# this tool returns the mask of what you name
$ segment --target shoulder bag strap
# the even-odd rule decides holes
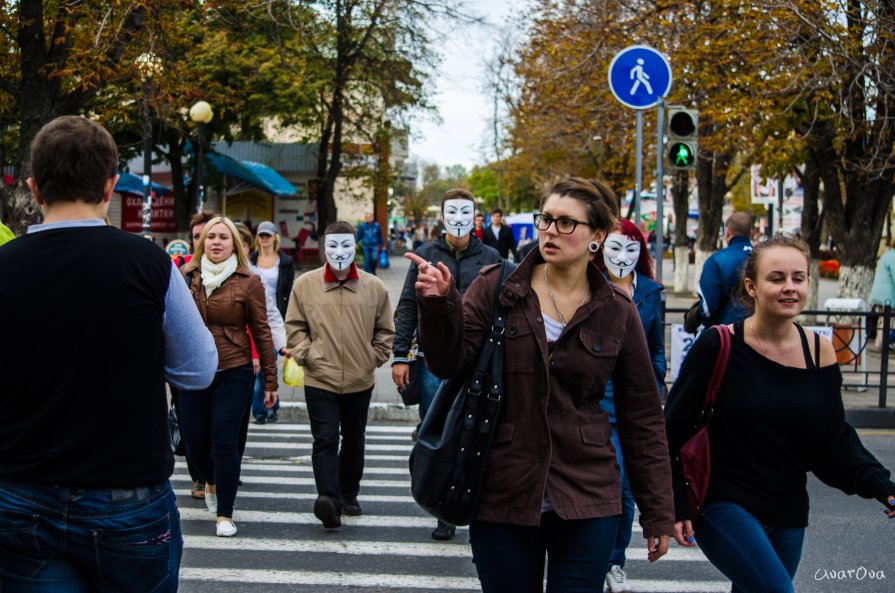
[[[472,377],[469,389],[476,396],[481,394],[483,390],[483,380],[490,367],[492,376],[497,376],[500,384],[485,387],[485,392],[490,393],[497,389],[502,392],[502,369],[503,363],[502,346],[506,317],[506,309],[500,303],[499,299],[502,285],[513,268],[509,262],[502,260],[500,276],[495,289],[492,307],[492,325],[490,333],[485,342],[479,355]],[[501,372],[496,372],[494,357],[499,350],[499,357],[498,364]]]
[[[703,408],[701,424],[708,424],[713,414],[717,399],[718,392],[723,381],[729,357],[731,345],[731,338],[729,330],[726,325],[716,325],[711,327],[719,334],[720,340],[720,346],[715,363],[706,392]]]

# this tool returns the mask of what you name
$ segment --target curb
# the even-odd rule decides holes
[[[845,408],[845,418],[854,428],[895,428],[895,408],[865,407],[867,408]]]
[[[370,404],[368,421],[377,421],[405,423],[409,425],[415,425],[419,423],[419,414],[417,406],[407,407],[402,404],[390,404],[375,402]],[[278,417],[281,422],[309,422],[306,402],[281,402]]]

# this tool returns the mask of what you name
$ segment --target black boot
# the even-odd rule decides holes
[[[431,534],[433,539],[443,541],[451,540],[455,534],[456,527],[450,524],[439,520],[436,528]]]

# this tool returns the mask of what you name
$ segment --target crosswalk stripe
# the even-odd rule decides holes
[[[295,486],[315,486],[316,484],[313,477],[307,478],[274,477],[264,476],[242,475],[240,478],[244,484],[271,484]],[[387,487],[402,488],[408,492],[410,488],[410,480],[365,480],[361,481],[361,487]],[[170,480],[175,483],[182,482],[192,482],[188,475],[179,475],[175,474]]]
[[[269,499],[295,500],[314,501],[318,496],[316,492],[294,493],[296,492],[258,492],[244,489],[240,489],[237,495],[237,500],[248,498]],[[366,494],[361,497],[363,502],[389,503],[416,504],[412,496],[384,495],[368,495]],[[175,489],[176,496],[189,497],[192,493],[187,489]]]
[[[244,539],[186,535],[184,539],[187,546],[192,549],[248,551],[299,552],[369,555],[399,555],[403,557],[448,557],[471,558],[471,548],[468,544],[416,543],[385,541],[360,541],[356,540],[330,541],[265,538]],[[706,559],[698,548],[673,548],[662,558],[663,562],[673,561],[702,562]],[[628,549],[629,560],[636,560],[641,556],[646,559],[646,546],[631,545]],[[429,519],[428,528],[432,525],[433,520]]]
[[[265,442],[249,440],[247,444],[247,449],[255,448],[258,449],[290,449],[295,450],[310,449],[312,443]],[[365,450],[382,452],[395,451],[405,452],[408,456],[412,448],[412,444],[404,445],[366,444]]]
[[[308,424],[252,425],[241,477],[245,485],[237,494],[234,520],[240,528],[237,538],[214,537],[214,516],[204,508],[201,501],[189,501],[191,481],[183,458],[179,458],[171,479],[178,497],[186,501],[179,509],[184,528],[185,557],[180,576],[184,592],[197,591],[205,582],[226,583],[223,588],[245,590],[264,587],[292,586],[318,590],[358,588],[385,591],[414,589],[433,593],[453,591],[481,591],[472,562],[468,527],[459,527],[454,542],[428,543],[435,520],[419,509],[411,497],[407,459],[413,445],[409,438],[414,425],[368,425],[364,474],[359,497],[366,513],[359,517],[342,516],[343,528],[334,534],[325,532],[319,520],[310,512],[317,495],[311,460],[312,438]],[[646,545],[640,526],[635,524],[627,556],[637,578],[627,580],[634,590],[644,593],[720,593],[729,591],[730,582],[718,579],[704,555],[699,549],[673,546],[658,565],[648,564]],[[276,569],[259,566],[256,560],[242,562],[255,552],[264,554]],[[401,568],[389,574],[396,561],[407,561],[418,570]],[[675,564],[697,577],[677,579]],[[274,559],[279,552],[290,554],[288,564]]]
[[[324,572],[292,571],[251,569],[215,568],[208,569],[198,568],[181,568],[180,579],[214,582],[233,582],[299,585],[320,585],[346,587],[393,588],[415,588],[431,591],[436,589],[447,590],[459,590],[480,591],[479,579],[467,577],[446,577],[427,575],[407,575],[340,572],[336,570]]]

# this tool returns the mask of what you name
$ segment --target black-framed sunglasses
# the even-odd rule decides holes
[[[580,223],[592,228],[591,222],[581,221],[566,217],[555,218],[547,214],[534,214],[534,226],[540,231],[546,231],[551,225],[555,223],[557,232],[564,234],[572,234]]]

